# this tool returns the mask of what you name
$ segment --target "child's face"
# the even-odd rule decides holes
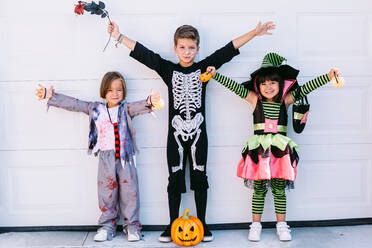
[[[279,93],[279,82],[275,81],[267,80],[259,85],[260,91],[262,95],[263,96],[269,101],[274,101],[275,96]]]
[[[179,38],[177,41],[177,45],[173,47],[176,54],[177,55],[181,66],[186,67],[193,65],[194,59],[199,50],[199,46],[198,46],[196,41],[188,38]]]
[[[110,86],[106,94],[105,98],[107,101],[109,107],[114,107],[120,104],[120,103],[123,99],[124,92],[123,91],[123,85],[121,80],[120,79],[116,79],[112,81]]]

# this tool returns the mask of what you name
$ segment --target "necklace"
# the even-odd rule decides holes
[[[110,123],[114,125],[114,122],[113,124],[111,118],[108,108],[108,104],[106,104],[106,109],[109,117]]]
[[[109,117],[109,119],[114,128],[115,145],[115,157],[116,159],[120,159],[120,142],[119,137],[118,124],[117,122],[113,123],[108,109],[108,105],[107,103],[106,108],[107,112]]]

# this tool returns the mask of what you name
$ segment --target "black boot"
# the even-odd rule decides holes
[[[178,218],[179,216],[179,210],[181,198],[181,193],[169,192],[168,193],[168,202],[170,218],[170,224],[167,226],[165,231],[160,235],[159,240],[161,242],[171,242],[171,226],[174,220]]]
[[[204,231],[204,235],[203,242],[208,242],[213,240],[213,236],[211,232],[209,230],[207,225],[206,224],[205,220],[207,201],[207,190],[199,190],[194,192],[194,195],[197,212],[197,216],[202,223],[203,225]]]

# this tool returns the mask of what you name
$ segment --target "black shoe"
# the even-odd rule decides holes
[[[167,243],[172,241],[171,237],[171,233],[170,226],[168,225],[165,231],[160,235],[158,239],[159,239],[160,242]]]
[[[209,231],[208,227],[204,227],[204,236],[202,241],[204,242],[208,242],[213,241],[214,238],[212,233]]]

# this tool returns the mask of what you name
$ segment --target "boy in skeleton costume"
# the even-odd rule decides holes
[[[194,63],[194,59],[199,50],[199,33],[193,26],[185,25],[178,28],[174,35],[174,50],[179,60],[177,64],[164,59],[138,42],[131,39],[120,33],[117,23],[111,22],[108,27],[108,31],[111,36],[131,50],[130,56],[157,72],[168,87],[169,109],[169,116],[167,150],[167,158],[169,174],[168,193],[168,198],[170,218],[170,224],[158,239],[162,242],[171,242],[170,226],[179,215],[179,209],[182,193],[186,192],[185,179],[185,171],[186,161],[189,160],[190,166],[190,188],[194,191],[197,214],[204,226],[204,241],[212,241],[213,237],[205,222],[208,183],[206,173],[206,168],[208,144],[205,119],[205,92],[207,84],[200,82],[200,75],[210,64],[218,68],[239,54],[239,48],[256,36],[271,34],[267,32],[276,26],[271,22],[257,25],[255,29],[235,39],[209,56],[202,60]]]

